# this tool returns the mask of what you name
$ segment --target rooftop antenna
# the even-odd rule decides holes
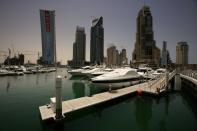
[[[14,49],[14,45],[12,43],[11,47],[12,46],[13,57],[14,56],[16,55]]]
[[[91,16],[92,21],[93,19],[97,19],[96,18],[95,16]]]
[[[11,50],[12,49],[8,48],[9,55],[8,55],[10,59],[11,55]]]
[[[146,2],[147,1],[143,0],[143,16],[144,14],[144,7],[146,6]]]
[[[94,16],[90,16],[91,18],[91,24],[92,26],[92,21],[97,18]]]

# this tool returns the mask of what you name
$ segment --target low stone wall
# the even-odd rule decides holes
[[[184,77],[181,78],[182,86],[182,90],[187,93],[191,95],[196,101],[197,99],[197,84],[188,79],[187,79]]]

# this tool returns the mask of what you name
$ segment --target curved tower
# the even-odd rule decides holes
[[[40,18],[41,30],[42,46],[42,64],[53,65],[55,65],[56,61],[56,46],[55,29],[55,10],[40,10]]]

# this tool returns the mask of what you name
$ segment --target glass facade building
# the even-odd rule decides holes
[[[56,62],[56,46],[55,29],[55,11],[45,10],[40,10],[40,17],[41,31],[42,47],[42,55],[41,60],[43,64],[52,65],[54,65]]]
[[[91,31],[90,48],[90,62],[93,64],[97,64],[99,65],[103,63],[104,57],[104,34],[103,21],[103,17],[99,17],[101,18],[97,18],[92,21]]]

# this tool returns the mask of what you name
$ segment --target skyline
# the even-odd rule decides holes
[[[104,1],[98,0],[72,0],[60,1],[46,0],[40,1],[36,0],[28,1],[23,0],[17,1],[5,0],[1,0],[0,9],[0,15],[1,19],[0,26],[0,49],[7,51],[8,48],[12,48],[12,43],[17,54],[17,50],[35,51],[34,59],[31,58],[30,62],[34,62],[37,57],[37,52],[41,52],[41,35],[39,11],[41,9],[48,9],[56,11],[56,36],[57,56],[57,60],[66,64],[67,60],[72,59],[72,50],[73,42],[75,39],[75,34],[76,26],[81,26],[85,27],[86,37],[86,60],[90,61],[90,32],[92,16],[98,17],[103,16],[104,34],[104,54],[106,57],[106,49],[113,43],[118,49],[125,48],[127,49],[127,56],[130,61],[134,47],[136,34],[136,20],[138,13],[144,2],[143,0],[126,0],[123,2],[120,0],[115,1],[111,0]],[[150,1],[146,0],[146,5],[150,6],[153,18],[153,28],[156,44],[161,50],[163,41],[167,41],[167,46],[171,57],[174,63],[175,62],[176,48],[176,44],[181,41],[186,41],[189,46],[189,63],[197,63],[197,59],[195,59],[195,51],[197,48],[196,41],[197,43],[197,37],[194,37],[197,33],[195,29],[197,21],[197,0],[174,0],[173,2],[169,0],[163,1],[152,0]],[[0,63],[4,57],[0,56]]]

